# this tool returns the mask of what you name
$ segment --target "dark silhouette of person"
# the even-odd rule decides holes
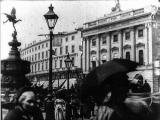
[[[154,100],[150,106],[147,102],[149,98],[150,100],[149,96],[143,99],[139,98],[134,98],[128,99],[127,93],[129,92],[129,83],[127,83],[127,76],[124,74],[117,74],[119,75],[115,75],[110,78],[110,83],[108,83],[105,87],[106,94],[103,100],[103,103],[98,106],[98,109],[95,120],[159,120],[158,112],[160,103],[155,103]],[[160,100],[157,96],[157,101]],[[124,80],[124,79],[126,79],[125,83]],[[155,104],[157,105],[154,105]]]
[[[151,88],[148,82],[147,81],[146,79],[145,82],[143,85],[143,92],[151,92]]]
[[[140,74],[136,74],[134,78],[135,79],[139,80],[138,81],[137,84],[133,84],[131,85],[131,89],[133,93],[143,93],[143,76]]]

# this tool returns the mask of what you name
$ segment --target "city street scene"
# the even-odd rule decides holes
[[[58,1],[7,1],[3,0],[0,2],[1,22],[1,72],[0,76],[1,82],[1,120],[160,120],[160,0],[108,0],[92,1],[76,0],[70,1],[64,0]]]

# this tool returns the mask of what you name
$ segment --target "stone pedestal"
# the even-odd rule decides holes
[[[19,53],[17,46],[18,48],[21,44],[22,43],[18,42],[16,37],[17,33],[15,30],[13,34],[12,35],[13,39],[10,43],[9,41],[9,46],[11,46],[11,49],[9,53],[9,57],[6,59],[1,61],[1,70],[2,76],[1,81],[2,91],[5,88],[15,89],[17,90],[22,87],[25,86],[29,85],[30,84],[29,80],[25,77],[25,73],[26,74],[30,72],[30,62],[23,60],[20,58],[20,51]]]

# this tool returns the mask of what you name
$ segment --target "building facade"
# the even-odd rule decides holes
[[[129,59],[134,61],[139,62],[140,65],[137,72],[138,73],[142,74],[144,79],[148,81],[151,87],[153,92],[155,92],[159,90],[160,83],[158,81],[159,77],[154,79],[154,61],[160,58],[160,10],[155,6],[150,6],[148,7],[134,10],[122,11],[116,11],[96,20],[88,22],[84,24],[84,28],[82,32],[83,40],[83,71],[86,73],[90,72],[94,68],[107,61],[111,60],[115,58],[122,58]]]
[[[81,71],[81,67],[82,65],[81,61],[82,57],[82,53],[80,48],[82,48],[82,44],[81,29],[77,29],[77,30],[70,32],[66,33],[59,33],[54,35],[54,38],[52,42],[53,53],[52,60],[53,83],[53,87],[56,87],[61,85],[66,78],[67,71],[64,60],[65,60],[68,53],[70,54],[70,58],[72,59],[72,66],[70,72],[70,83],[73,84]],[[48,86],[49,74],[49,45],[50,40],[49,35],[41,35],[39,42],[34,41],[26,46],[24,47],[26,48],[21,49],[21,58],[25,60],[30,61],[31,63],[30,67],[31,71],[27,76],[32,82],[39,83],[40,85],[43,84],[45,88],[46,87]],[[42,37],[44,38],[41,39],[41,36]],[[64,85],[66,86],[66,82]]]

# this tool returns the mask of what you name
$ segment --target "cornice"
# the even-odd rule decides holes
[[[104,33],[117,30],[119,29],[123,29],[128,27],[128,28],[140,25],[140,24],[144,24],[149,22],[151,21],[149,17],[142,17],[140,18],[136,18],[136,20],[122,22],[117,24],[113,24],[105,25],[97,26],[93,28],[88,29],[82,32],[83,36],[83,37],[87,37],[90,36]]]
[[[137,48],[141,47],[145,47],[145,44],[141,42],[137,43],[136,46]]]
[[[90,54],[92,55],[98,53],[94,50],[91,50]]]
[[[123,49],[131,49],[131,45],[127,44],[123,46]]]
[[[119,50],[119,48],[114,46],[114,47],[111,48],[112,51]]]
[[[102,53],[106,53],[107,51],[108,50],[103,48],[99,51]]]

